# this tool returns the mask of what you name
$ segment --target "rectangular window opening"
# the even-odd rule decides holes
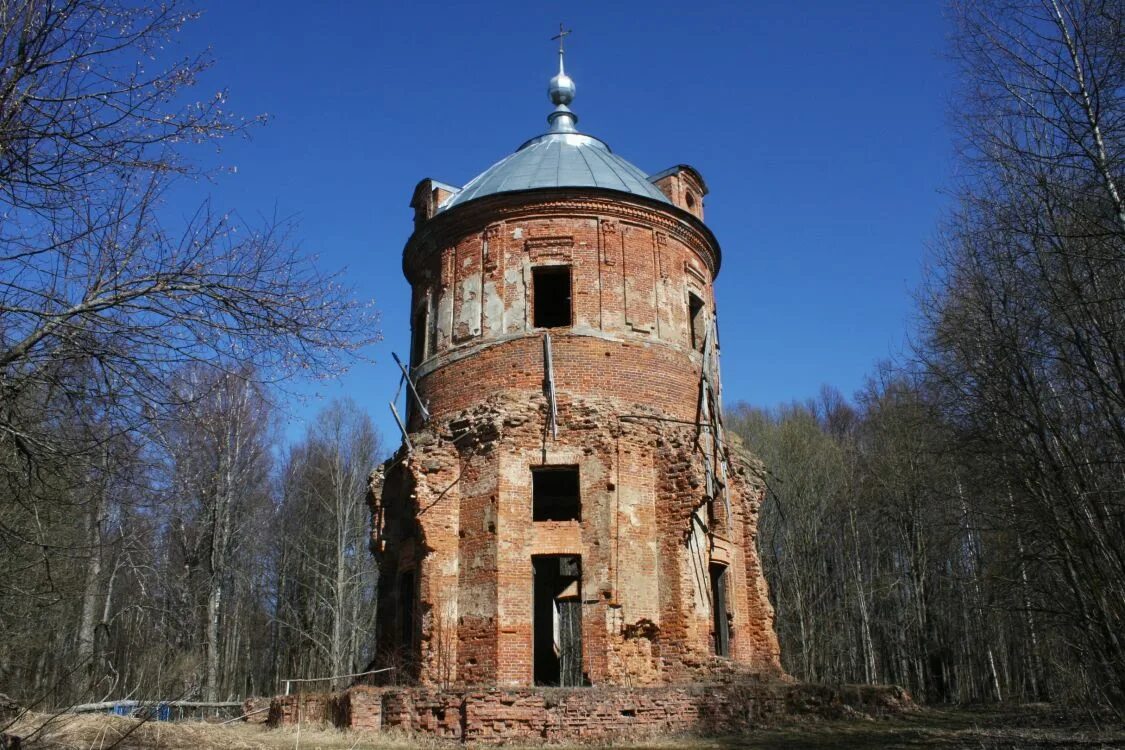
[[[533,587],[533,678],[536,685],[578,687],[586,684],[582,666],[582,606],[581,557],[574,555],[545,555],[532,557]]]
[[[688,294],[688,303],[690,326],[691,345],[694,350],[699,351],[703,351],[704,341],[704,304],[701,298],[690,292]]]
[[[427,357],[428,320],[429,316],[427,307],[423,306],[417,310],[413,318],[410,362],[412,366],[417,366]]]
[[[533,521],[558,521],[581,520],[581,507],[579,487],[579,471],[577,466],[553,466],[551,467],[537,467],[532,470],[532,499]]]
[[[571,307],[571,282],[569,266],[546,266],[532,269],[533,283],[533,326],[539,328],[565,327],[571,325],[572,314]]]
[[[435,300],[433,294],[428,294],[427,298],[426,313],[427,317],[426,326],[424,358],[434,356],[437,352],[437,316],[435,312]]]
[[[711,563],[710,568],[712,608],[713,614],[713,644],[715,655],[722,657],[729,657],[730,625],[730,619],[728,615],[726,595],[727,581],[727,566],[721,564]]]

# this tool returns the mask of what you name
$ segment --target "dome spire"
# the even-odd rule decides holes
[[[559,33],[551,38],[559,40],[559,73],[550,80],[548,90],[551,102],[556,105],[555,109],[547,118],[550,125],[550,133],[576,133],[577,116],[566,106],[573,101],[576,88],[572,79],[565,74],[564,61],[565,54],[564,45],[565,36],[571,34],[573,30],[565,29],[561,22],[559,28]]]

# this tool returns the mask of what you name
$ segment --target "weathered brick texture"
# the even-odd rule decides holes
[[[702,222],[702,178],[691,168],[680,166],[657,182],[675,205],[609,191],[560,189],[491,196],[433,215],[431,187],[425,185],[415,197],[422,215],[404,253],[404,269],[413,289],[414,377],[432,418],[424,423],[419,408],[409,410],[411,452],[400,452],[375,474],[372,487],[373,547],[380,563],[379,645],[382,664],[397,667],[396,678],[431,686],[529,686],[535,683],[533,636],[533,556],[580,556],[581,671],[588,684],[633,686],[685,684],[724,674],[782,675],[772,613],[756,550],[758,507],[763,494],[762,467],[728,436],[728,504],[707,496],[707,462],[701,441],[710,435],[699,425],[703,338],[715,316],[712,283],[721,263],[717,241]],[[536,466],[578,466],[581,508],[578,520],[533,521],[532,470]],[[534,270],[542,266],[566,266],[571,281],[571,324],[546,330],[535,327]],[[724,608],[730,628],[729,655],[717,656],[711,566],[726,566]],[[546,337],[549,333],[558,434],[548,428]],[[384,702],[383,721],[416,709]],[[454,731],[435,718],[437,735]]]
[[[721,735],[742,732],[786,718],[805,716],[828,718],[889,715],[913,708],[912,700],[900,687],[848,686],[833,688],[789,683],[773,680],[743,680],[723,683],[654,688],[635,688],[442,690],[421,688],[388,688],[354,687],[342,693],[314,696],[318,705],[347,707],[328,712],[342,728],[375,731],[395,730],[466,743],[489,745],[533,741],[597,741],[663,735]],[[296,712],[279,710],[271,714],[273,726],[296,724]],[[294,696],[273,699],[291,706]]]

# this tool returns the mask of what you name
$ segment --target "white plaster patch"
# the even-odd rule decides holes
[[[483,289],[483,326],[486,331],[493,332],[504,332],[504,301],[497,289],[496,283],[492,280],[485,282]]]
[[[480,325],[481,303],[480,295],[481,289],[481,278],[475,274],[464,279],[460,286],[462,303],[459,316],[456,322],[456,329],[467,331],[470,336],[480,335]]]
[[[451,329],[452,313],[452,296],[448,294],[444,294],[439,297],[437,308],[437,323],[438,345],[438,349],[445,349],[449,347],[452,333]]]
[[[526,318],[526,286],[524,282],[524,272],[523,267],[507,267],[504,276],[507,293],[510,297],[510,303],[505,315],[506,333],[514,333],[524,330]]]

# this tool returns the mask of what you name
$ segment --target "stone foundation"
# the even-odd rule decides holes
[[[876,717],[914,708],[911,699],[900,687],[850,686],[836,688],[771,681],[744,681],[735,683],[646,688],[557,688],[440,690],[415,687],[353,687],[341,693],[275,697],[270,715],[270,726],[291,725],[300,720],[358,730],[414,733],[461,743],[496,745],[512,742],[603,741],[607,739],[675,734],[709,736],[735,734],[796,716],[842,717],[859,713]]]

